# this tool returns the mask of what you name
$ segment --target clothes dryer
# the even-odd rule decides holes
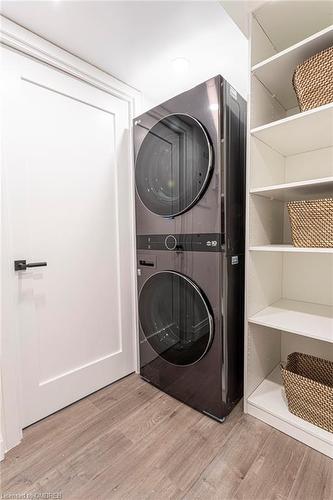
[[[219,240],[222,249],[232,252],[244,253],[244,229],[246,104],[242,97],[221,76],[217,76],[143,114],[134,120],[135,179],[136,191],[136,226],[138,235],[201,234],[212,234],[211,240]],[[226,241],[226,234],[230,240]]]

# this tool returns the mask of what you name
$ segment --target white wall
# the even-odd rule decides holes
[[[193,31],[192,36],[168,49],[168,40],[165,40],[166,50],[170,53],[169,57],[161,57],[156,59],[147,67],[142,67],[135,76],[136,86],[143,92],[143,112],[156,105],[218,74],[226,78],[246,100],[248,93],[248,41],[241,31],[218,3],[208,2],[203,6],[195,6],[196,10],[202,10],[202,23]],[[172,60],[178,57],[184,58],[189,61],[188,69],[182,72],[175,69]]]
[[[4,15],[41,36],[140,90],[144,96],[143,111],[218,74],[222,74],[236,89],[243,97],[247,98],[248,41],[224,10],[220,2],[216,1],[88,1],[27,1],[4,0],[1,5],[1,10]],[[179,57],[187,58],[190,64],[187,73],[178,73],[174,71],[172,61]]]

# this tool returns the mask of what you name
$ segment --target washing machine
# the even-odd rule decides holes
[[[134,122],[138,296],[140,373],[143,378],[172,396],[218,420],[222,421],[242,396],[243,384],[244,263],[246,102],[221,76],[217,76],[137,117]]]
[[[243,364],[243,291],[244,257],[239,255],[237,261],[210,246],[210,251],[206,250],[207,236],[194,236],[180,242],[175,250],[166,250],[164,239],[155,240],[155,250],[149,250],[148,240],[142,243],[137,253],[140,366],[140,373],[143,378],[170,395],[218,420],[222,421],[242,396]],[[202,244],[198,251],[198,238]]]

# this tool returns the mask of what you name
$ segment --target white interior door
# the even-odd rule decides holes
[[[20,350],[21,392],[23,427],[134,371],[134,348],[135,344],[133,294],[134,285],[132,252],[131,169],[128,103],[66,74],[7,49],[3,49],[4,86],[3,115],[3,158],[5,203],[9,224],[8,265],[12,269],[8,291],[13,293]],[[24,259],[29,263],[45,261],[48,265],[14,272],[14,260]]]

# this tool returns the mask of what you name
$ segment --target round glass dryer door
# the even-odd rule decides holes
[[[185,276],[173,271],[164,271],[155,274],[148,279],[142,288],[139,299],[139,314],[140,322],[145,338],[157,354],[169,362],[176,365],[187,365],[195,363],[203,357],[209,348],[213,337],[213,321],[208,304],[202,293],[195,283]]]
[[[208,184],[213,163],[212,156],[212,148],[207,134],[200,122],[191,116],[183,114],[172,114],[162,119],[151,128],[142,143],[137,156],[135,173],[137,192],[142,202],[151,212],[164,217],[173,217],[184,212],[193,206],[203,194]]]

